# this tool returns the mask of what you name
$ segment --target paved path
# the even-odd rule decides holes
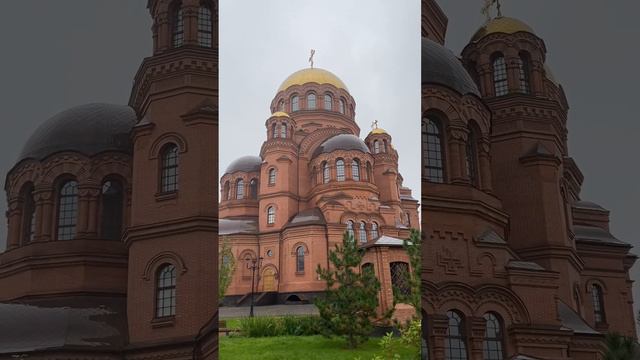
[[[257,306],[254,307],[254,312],[255,316],[270,316],[293,315],[314,315],[319,313],[315,305],[311,304],[306,304],[302,305],[279,305]],[[244,306],[242,307],[219,307],[219,313],[220,319],[226,319],[244,317],[249,316],[250,308],[249,306]]]

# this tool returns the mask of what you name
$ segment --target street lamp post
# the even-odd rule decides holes
[[[247,268],[252,270],[252,275],[251,294],[250,315],[250,317],[254,317],[254,293],[255,273],[256,269],[260,268],[263,257],[258,257],[260,258],[252,258],[250,262],[247,263]]]

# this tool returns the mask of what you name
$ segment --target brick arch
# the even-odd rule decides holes
[[[90,165],[88,159],[84,156],[73,154],[59,154],[61,155],[47,159],[47,161],[42,164],[43,172],[40,184],[45,185],[53,185],[61,175],[70,175],[76,178],[79,184],[86,184],[90,178]]]
[[[12,199],[19,196],[20,191],[26,183],[31,183],[35,186],[41,182],[41,169],[40,164],[35,161],[21,164],[18,168],[14,168],[10,173],[7,179],[6,189],[7,195],[7,199]]]
[[[91,170],[90,177],[99,183],[102,183],[106,177],[116,175],[129,182],[132,176],[131,171],[131,159],[127,157],[126,159],[115,156],[111,157],[105,157],[94,161],[94,165]]]
[[[174,132],[164,134],[156,139],[151,146],[149,152],[148,159],[158,159],[160,152],[167,144],[171,143],[175,144],[178,148],[179,153],[184,153],[188,151],[187,142],[185,138],[180,134]]]
[[[148,261],[143,271],[142,277],[146,282],[152,279],[159,266],[165,263],[169,263],[175,266],[181,276],[188,271],[185,263],[181,256],[174,252],[169,251],[165,251],[157,254]]]
[[[480,316],[490,310],[499,310],[498,313],[504,314],[503,319],[512,323],[519,324],[523,323],[527,324],[531,322],[529,314],[522,300],[512,290],[496,285],[486,285],[475,288],[463,283],[455,282],[450,282],[439,285],[423,281],[423,291],[422,302],[427,304],[427,309],[431,309],[431,313],[443,313],[452,308],[456,308],[466,315],[471,316]]]
[[[607,294],[608,291],[605,283],[599,279],[591,277],[592,278],[588,278],[585,282],[585,289],[586,293],[591,294],[591,288],[594,284],[599,286],[602,290],[603,294]]]
[[[309,248],[307,244],[303,242],[298,242],[294,244],[291,249],[291,254],[292,256],[296,256],[297,254],[296,252],[298,247],[302,246],[304,249],[304,254],[306,257],[309,253]]]
[[[333,136],[341,134],[346,134],[350,133],[345,129],[329,128],[323,128],[315,131],[304,138],[300,144],[300,157],[305,157],[310,158],[313,153],[318,146],[323,142]]]

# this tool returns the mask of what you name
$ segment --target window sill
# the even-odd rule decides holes
[[[300,272],[301,271],[296,271],[295,274],[297,276],[304,276],[305,274],[305,272],[304,271]]]
[[[151,320],[151,324],[152,328],[173,327],[175,324],[175,316],[167,316],[165,317],[155,318]]]
[[[176,191],[172,191],[174,192],[166,192],[156,193],[155,196],[156,201],[164,201],[168,200],[175,199],[178,197],[178,192]]]

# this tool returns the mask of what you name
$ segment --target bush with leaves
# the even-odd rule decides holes
[[[606,350],[604,360],[632,360],[637,358],[639,354],[639,347],[637,341],[630,337],[626,337],[617,333],[607,333],[605,338]]]
[[[335,335],[345,337],[348,347],[354,348],[366,340],[373,329],[372,320],[376,315],[376,310],[378,306],[378,293],[380,289],[380,283],[371,269],[360,270],[363,252],[356,244],[352,235],[345,231],[342,243],[336,245],[335,250],[331,250],[329,254],[330,268],[324,269],[319,266],[316,271],[321,279],[326,281],[327,287],[324,295],[317,297],[315,303],[319,310],[323,334],[327,336]]]
[[[236,263],[228,237],[223,237],[219,251],[218,262],[219,266],[218,279],[218,301],[221,303],[232,280],[236,267]]]
[[[415,317],[419,319],[421,312],[421,278],[422,256],[421,258],[422,239],[420,231],[411,228],[410,236],[409,239],[403,239],[403,246],[409,257],[411,267],[411,271],[403,274],[406,278],[402,280],[408,285],[410,291],[406,293],[394,289],[394,301],[397,303],[403,303],[410,304],[415,310]]]

